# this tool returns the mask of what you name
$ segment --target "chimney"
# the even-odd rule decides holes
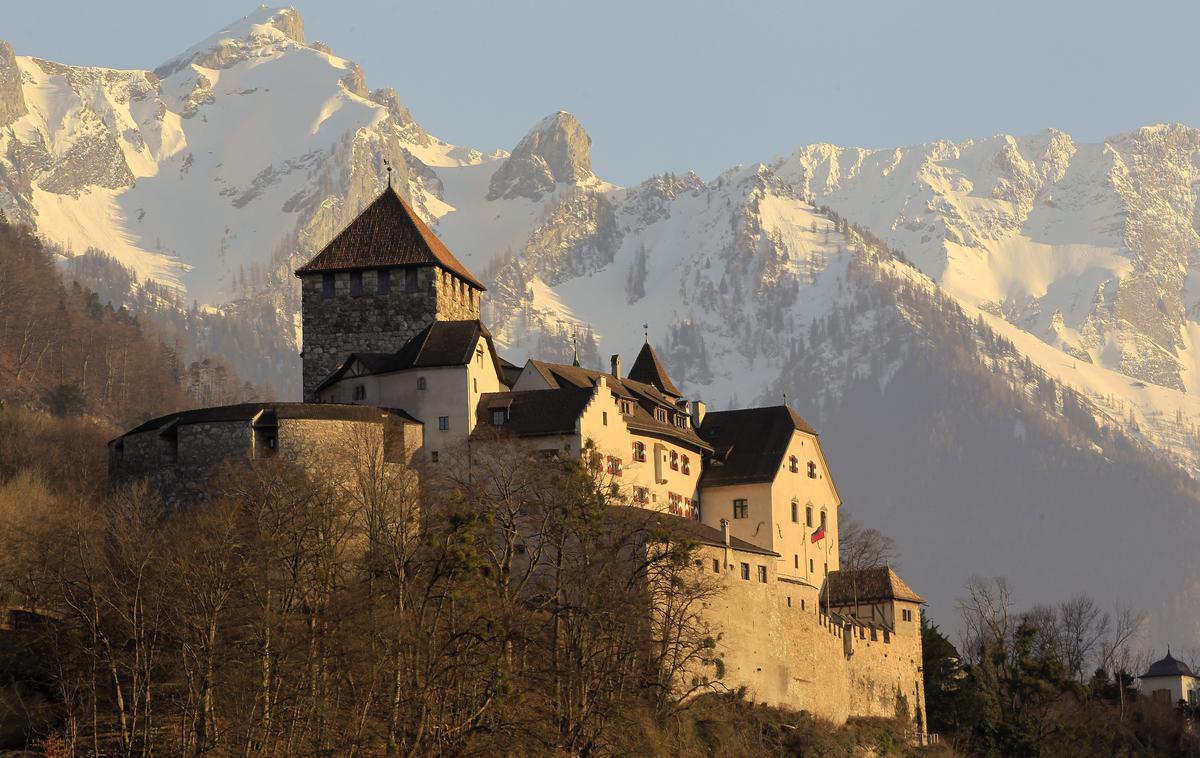
[[[702,401],[698,399],[692,402],[692,416],[693,426],[698,429],[701,425],[706,414],[706,404]]]
[[[615,354],[610,357],[611,365],[611,372],[613,377],[618,380],[622,379],[621,372],[621,364],[619,354]]]
[[[722,518],[720,522],[721,528],[722,539],[725,546],[730,546],[729,520]]]

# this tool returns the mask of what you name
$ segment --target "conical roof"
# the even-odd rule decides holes
[[[682,394],[670,379],[655,352],[648,342],[646,342],[637,357],[628,375],[629,379],[653,386],[663,393],[677,398],[682,397]]]
[[[311,260],[295,272],[297,276],[314,273],[371,268],[430,265],[438,266],[460,277],[479,290],[486,289],[452,253],[393,187],[389,186]]]

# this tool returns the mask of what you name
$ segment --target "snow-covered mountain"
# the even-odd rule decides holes
[[[1200,572],[1189,567],[1200,499],[1190,475],[1200,472],[1200,240],[1194,187],[1200,177],[1200,131],[1180,126],[1146,128],[1089,146],[1058,132],[880,151],[812,144],[768,163],[731,169],[709,181],[692,174],[655,176],[634,187],[617,187],[594,173],[586,130],[562,111],[542,120],[509,152],[454,147],[426,133],[391,89],[368,89],[363,70],[306,37],[297,11],[263,7],[149,72],[71,67],[0,49],[0,211],[35,228],[70,255],[95,248],[212,313],[238,371],[295,392],[298,300],[291,268],[317,251],[387,183],[387,172],[461,259],[487,282],[486,317],[510,357],[568,358],[576,338],[585,364],[607,365],[607,354],[637,350],[645,325],[684,390],[716,407],[791,399],[822,429],[851,511],[898,536],[906,570],[945,620],[960,582],[970,573],[1007,573],[1032,603],[1078,590],[1135,601],[1153,613],[1162,639],[1183,624],[1198,631]],[[1154,526],[1162,542],[1162,568],[1138,565],[1143,549],[1121,547],[1136,522]]]

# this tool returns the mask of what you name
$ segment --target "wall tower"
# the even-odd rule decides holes
[[[302,285],[303,367],[304,401],[313,401],[315,388],[339,367],[349,354],[356,352],[394,352],[436,320],[478,320],[483,286],[435,235],[391,185],[328,243],[322,251],[295,272]]]

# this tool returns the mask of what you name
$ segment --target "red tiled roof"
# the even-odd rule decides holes
[[[393,188],[389,187],[344,228],[310,261],[295,271],[297,276],[313,273],[356,269],[428,265],[436,265],[456,275],[481,291],[486,289],[467,269]]]

